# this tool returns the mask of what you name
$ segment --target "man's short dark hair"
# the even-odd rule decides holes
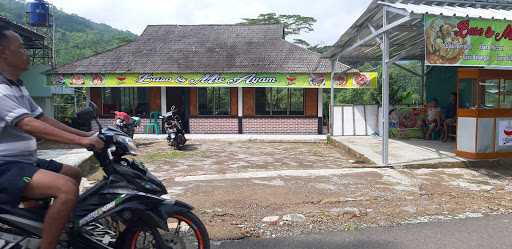
[[[0,24],[0,46],[2,46],[8,39],[7,31],[12,31],[12,29],[8,26],[4,24]]]

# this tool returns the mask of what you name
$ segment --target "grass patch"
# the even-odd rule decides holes
[[[143,155],[139,157],[139,159],[146,162],[149,161],[156,161],[170,159],[179,159],[185,157],[185,155],[183,152],[177,151],[166,151],[162,152],[151,152]]]

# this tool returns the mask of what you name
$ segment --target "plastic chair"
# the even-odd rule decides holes
[[[151,134],[150,131],[155,133],[156,134],[160,134],[160,128],[159,119],[160,113],[158,112],[151,112],[149,116],[149,119],[146,125],[146,132],[147,134]]]

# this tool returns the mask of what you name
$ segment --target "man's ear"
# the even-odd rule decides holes
[[[6,45],[4,44],[0,44],[0,58],[5,58],[7,55],[7,51],[8,49]]]

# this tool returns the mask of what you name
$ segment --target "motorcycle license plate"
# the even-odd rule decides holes
[[[170,134],[171,138],[175,138],[175,134],[173,133]]]

